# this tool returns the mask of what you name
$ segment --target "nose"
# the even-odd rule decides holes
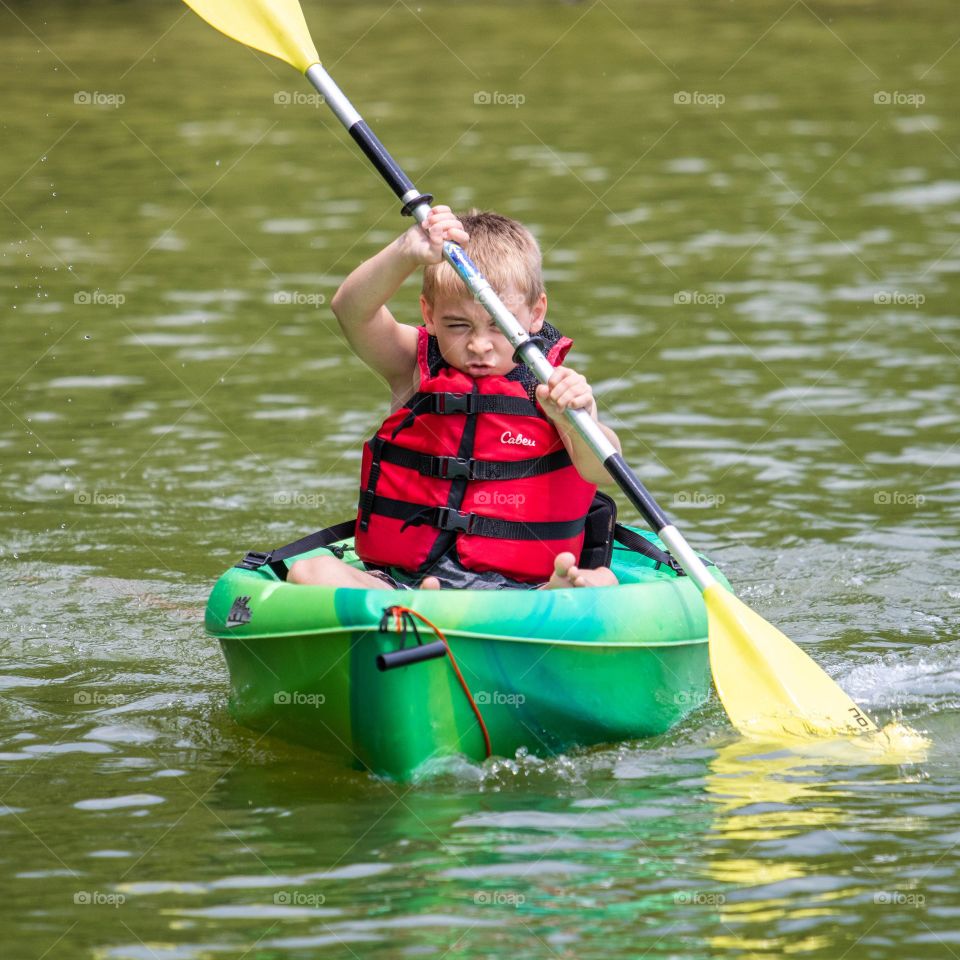
[[[481,357],[489,353],[492,348],[492,341],[488,334],[484,332],[474,332],[471,337],[468,343],[468,348],[471,353]]]

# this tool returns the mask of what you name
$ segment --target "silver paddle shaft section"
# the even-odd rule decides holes
[[[658,535],[669,551],[680,564],[686,573],[697,585],[701,591],[718,583],[716,579],[680,533],[675,526],[669,524],[658,531]]]
[[[348,130],[356,123],[363,119],[319,62],[310,66],[305,72],[305,76],[324,98],[325,102]]]

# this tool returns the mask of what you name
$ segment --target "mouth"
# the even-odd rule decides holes
[[[471,375],[477,376],[487,374],[492,369],[492,365],[488,364],[474,363],[468,363],[467,368]]]

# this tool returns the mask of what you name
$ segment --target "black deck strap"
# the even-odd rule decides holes
[[[421,392],[417,391],[405,405],[413,417],[424,413],[445,414],[464,413],[468,415],[479,413],[491,413],[515,416],[527,416],[543,418],[544,414],[539,409],[529,398],[497,394],[491,394],[440,392]]]
[[[417,471],[421,475],[439,479],[453,479],[459,477],[482,481],[513,480],[539,476],[570,466],[572,462],[567,451],[563,448],[545,456],[514,461],[497,461],[424,454],[386,442],[382,446],[381,455],[382,461]]]
[[[445,531],[466,533],[472,535],[499,539],[522,540],[542,540],[565,539],[576,536],[584,529],[585,517],[569,521],[551,521],[529,522],[504,520],[461,511],[448,507],[431,507],[375,495],[372,506],[372,513],[396,519],[415,526],[427,524]]]
[[[381,451],[386,441],[375,435],[370,442],[372,454],[371,464],[366,486],[361,493],[359,500],[359,507],[358,526],[361,531],[366,531],[369,525],[371,508],[371,504],[374,497],[381,467]]]
[[[269,566],[280,580],[286,580],[288,570],[283,561],[291,557],[353,537],[355,531],[356,521],[352,519],[312,533],[298,540],[280,547],[268,553],[250,551],[236,566],[243,569],[256,570],[263,566]]]
[[[620,523],[616,523],[614,529],[614,539],[632,551],[645,556],[655,561],[657,570],[662,565],[666,565],[679,576],[686,576],[685,572],[676,559],[669,553],[658,547],[646,538]]]

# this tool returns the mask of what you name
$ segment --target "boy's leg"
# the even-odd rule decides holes
[[[367,589],[391,589],[389,584],[365,571],[359,570],[332,555],[321,555],[296,561],[290,568],[286,582],[308,585],[320,585],[338,587],[349,587]]]
[[[367,589],[395,589],[394,585],[372,573],[360,570],[331,555],[322,555],[297,561],[290,567],[286,581],[303,585],[318,585]],[[426,577],[420,585],[420,589],[441,589],[437,577]]]
[[[557,555],[553,574],[548,582],[541,589],[561,589],[579,587],[600,587],[617,585],[619,582],[615,574],[607,567],[593,569],[581,569],[575,565],[575,556],[568,551]]]

